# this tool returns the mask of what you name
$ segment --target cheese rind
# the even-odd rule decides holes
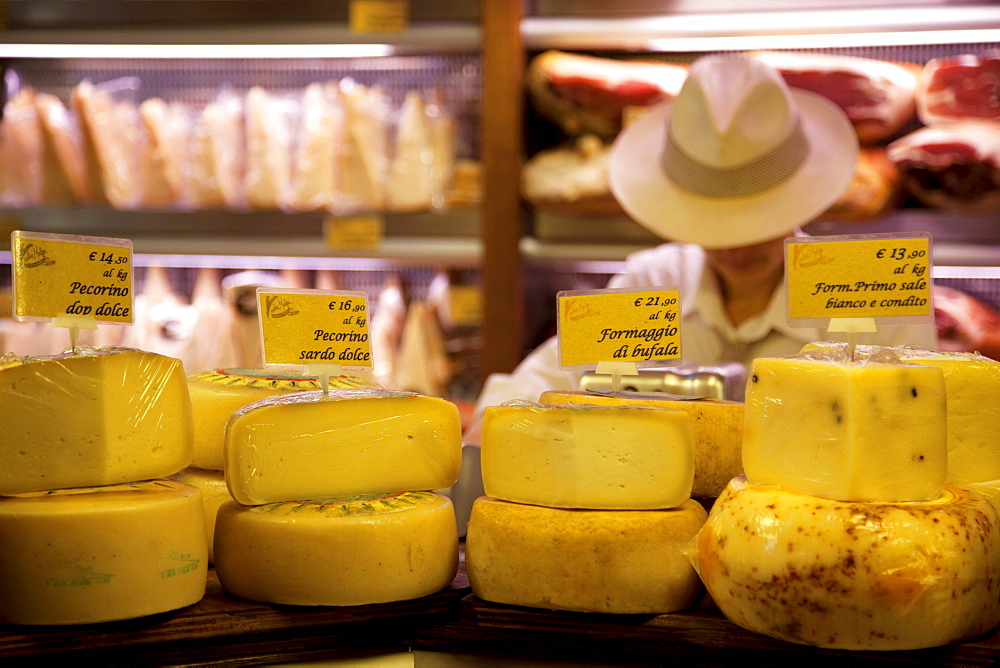
[[[512,503],[481,496],[473,505],[466,540],[466,572],[475,595],[491,602],[557,610],[628,614],[652,614],[679,611],[691,606],[702,590],[697,575],[682,552],[707,519],[703,506],[690,499],[677,509],[641,511],[560,509]]]
[[[173,481],[157,480],[119,485],[22,494],[0,498],[0,602],[0,622],[33,625],[85,624],[133,618],[173,610],[198,602],[205,594],[207,575],[207,547],[203,508],[199,489]]]
[[[65,488],[107,485],[168,476],[189,465],[192,458],[192,424],[190,400],[180,360],[153,353],[124,348],[81,348],[75,353],[33,358],[14,358],[0,365],[0,468],[0,495]]]
[[[716,498],[732,478],[743,473],[742,460],[742,450],[744,403],[714,399],[652,398],[647,394],[633,397],[628,393],[612,396],[576,391],[545,391],[538,401],[543,404],[590,404],[602,406],[650,406],[682,411],[689,415],[694,441],[694,473],[691,496],[695,498]]]
[[[267,397],[291,392],[314,391],[322,389],[319,379],[261,368],[227,368],[201,372],[188,376],[188,386],[191,398],[194,433],[193,457],[190,465],[198,468],[222,471],[224,466],[225,429],[228,421],[234,412],[246,405]],[[329,379],[329,387],[340,389],[369,389],[377,386],[358,377],[338,376]]]
[[[433,492],[408,492],[396,495],[367,497],[349,501],[332,499],[307,502],[287,502],[248,507],[229,501],[219,509],[215,541],[216,572],[223,587],[232,595],[249,600],[289,605],[328,606],[348,606],[406,600],[428,595],[448,586],[458,570],[458,539],[454,512],[449,499]]]
[[[198,488],[201,492],[206,524],[206,532],[208,551],[208,561],[211,565],[214,561],[213,543],[215,526],[218,509],[224,503],[233,500],[226,485],[223,472],[219,471],[189,467],[169,477],[171,479]]]
[[[750,482],[778,484],[808,494],[847,501],[921,501],[937,497],[947,474],[946,412],[944,379],[940,369],[875,357],[855,361],[819,352],[781,358],[757,358],[753,363],[747,387],[744,429],[743,466]]]
[[[508,501],[554,507],[594,509],[647,509],[679,507],[690,498],[694,467],[694,446],[689,417],[685,413],[650,407],[545,406],[528,402],[512,403],[485,408],[481,450],[483,482],[486,495]]]
[[[461,465],[461,425],[457,406],[441,398],[384,390],[332,390],[328,392],[304,392],[266,398],[237,410],[226,428],[225,479],[234,500],[247,505],[321,498],[449,488],[457,479]]]
[[[693,544],[692,559],[710,595],[728,619],[749,630],[794,643],[853,650],[907,650],[947,644],[984,633],[1000,623],[1000,519],[995,508],[980,495],[948,485],[936,500],[918,503],[875,503],[841,502],[750,483],[738,477],[717,500],[706,523]]]

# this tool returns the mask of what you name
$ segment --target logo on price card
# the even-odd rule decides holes
[[[651,362],[657,360],[677,359],[681,357],[680,331],[681,327],[679,292],[675,289],[651,291],[619,290],[587,291],[564,291],[557,294],[559,317],[558,324],[561,366],[575,366],[595,364],[602,362]]]
[[[368,368],[372,365],[368,325],[367,295],[362,292],[315,290],[271,289],[259,288],[257,293],[261,332],[265,364],[286,365],[333,365]]]
[[[890,235],[871,235],[862,237],[825,237],[820,240],[790,239],[786,242],[786,273],[789,320],[800,322],[814,319],[903,317],[910,318],[930,317],[932,313],[930,239],[927,234],[904,238]]]

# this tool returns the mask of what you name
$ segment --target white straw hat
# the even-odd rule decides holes
[[[778,238],[813,219],[831,205],[848,186],[855,171],[859,149],[855,131],[843,112],[832,102],[809,92],[789,89],[778,72],[756,59],[706,55],[694,63],[676,99],[652,107],[620,133],[612,148],[608,166],[611,191],[631,218],[664,238],[714,248],[744,246]]]

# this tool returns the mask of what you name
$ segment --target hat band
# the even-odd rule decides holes
[[[662,165],[667,175],[681,188],[696,195],[709,198],[732,198],[753,196],[770,189],[787,180],[805,161],[809,151],[809,144],[800,123],[796,123],[795,128],[783,142],[770,151],[747,163],[733,168],[717,168],[694,159],[686,153],[676,144],[672,133],[668,133],[668,139],[661,158]]]

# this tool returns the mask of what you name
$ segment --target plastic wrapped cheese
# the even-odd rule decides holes
[[[794,643],[851,650],[907,650],[943,645],[986,633],[1000,622],[1000,519],[995,508],[980,495],[948,485],[933,501],[915,503],[867,503],[834,501],[780,489],[772,485],[752,485],[740,476],[719,497],[691,549],[692,561],[715,603],[730,620],[746,629]]]
[[[804,493],[847,501],[916,501],[937,498],[947,473],[946,397],[943,374],[939,368],[901,362],[891,349],[872,350],[869,356],[853,360],[845,349],[816,350],[782,358],[757,358],[753,363],[746,393],[743,458],[744,471],[751,482],[775,484]]]
[[[554,507],[598,509],[646,509],[679,507],[690,498],[694,467],[694,445],[689,416],[679,411],[648,407],[576,405],[545,406],[531,402],[515,401],[485,408],[482,431],[482,469],[485,494],[508,501]]]
[[[192,454],[192,425],[190,399],[181,363],[177,359],[153,353],[124,348],[79,348],[76,352],[42,357],[0,357],[0,425],[0,494],[103,485],[168,476],[190,465]]]
[[[449,488],[457,480],[461,465],[461,425],[457,406],[441,398],[384,390],[332,390],[286,394],[270,397],[243,407],[232,416],[226,429],[225,470],[226,483],[235,500],[247,505],[320,498]]]

